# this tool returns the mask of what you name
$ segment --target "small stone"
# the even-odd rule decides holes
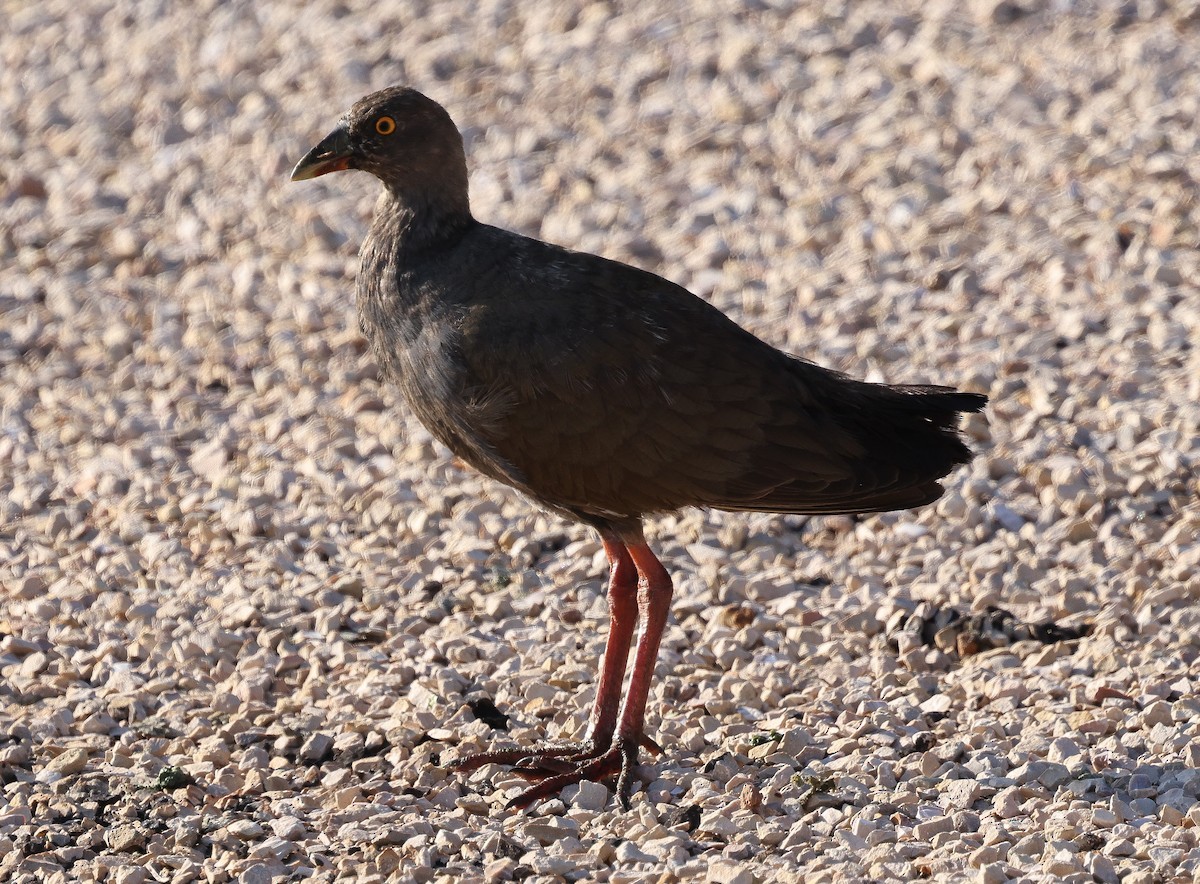
[[[517,869],[517,864],[514,859],[505,857],[491,861],[484,867],[484,880],[490,882],[512,880],[513,872]]]
[[[997,863],[1001,860],[1000,850],[994,845],[985,845],[978,848],[971,853],[968,858],[968,862],[972,867],[981,868],[987,865]]]
[[[745,866],[722,860],[709,863],[705,879],[708,884],[753,884],[754,876]]]
[[[113,880],[114,884],[143,884],[146,880],[146,871],[143,867],[135,865],[122,865],[116,869],[113,875]]]
[[[69,775],[79,773],[85,769],[88,759],[87,751],[81,748],[72,748],[66,750],[48,762],[43,769],[44,773],[59,775]]]
[[[285,815],[271,821],[270,825],[275,836],[291,841],[295,841],[304,837],[306,829],[302,821],[295,816]]]
[[[1180,269],[1174,265],[1154,262],[1146,267],[1146,279],[1171,286],[1177,286],[1183,283],[1184,278]]]
[[[112,231],[109,242],[109,252],[111,256],[119,260],[127,260],[139,256],[142,252],[143,246],[135,231],[125,227],[121,227]]]
[[[1120,878],[1110,858],[1102,853],[1092,852],[1087,855],[1083,863],[1085,871],[1102,884],[1119,884]]]
[[[721,564],[728,556],[727,551],[719,546],[706,543],[694,543],[687,546],[687,551],[698,565],[712,563]]]
[[[1057,880],[1083,871],[1082,863],[1076,854],[1066,850],[1059,850],[1043,863],[1042,870]]]
[[[762,804],[762,795],[754,783],[748,783],[744,785],[739,793],[739,806],[742,811],[754,811]]]
[[[317,732],[310,735],[300,749],[299,756],[302,760],[311,763],[319,763],[325,760],[329,755],[334,742],[333,737],[325,733]]]
[[[949,711],[953,705],[953,699],[947,694],[939,693],[931,696],[922,702],[920,706],[921,710],[926,713],[944,713]]]
[[[585,810],[600,811],[607,805],[609,798],[609,790],[602,784],[587,780],[583,780],[577,785],[575,793],[571,796],[564,792],[563,798],[566,803]]]
[[[865,838],[860,836],[849,830],[843,829],[836,830],[836,838],[849,849],[857,854],[867,850],[869,846]]]
[[[1082,755],[1082,750],[1076,742],[1066,737],[1059,737],[1051,742],[1049,750],[1048,757],[1051,761],[1058,762],[1064,762]]]
[[[1111,841],[1102,848],[1104,854],[1111,856],[1122,857],[1135,855],[1136,851],[1134,844],[1127,839],[1123,838],[1116,838]]]
[[[1196,803],[1196,798],[1184,789],[1178,788],[1157,794],[1156,803],[1164,810],[1169,808],[1182,815],[1186,814]]]
[[[969,809],[980,796],[981,790],[978,781],[967,779],[952,780],[945,783],[942,788],[942,795],[948,808]]]
[[[741,829],[721,810],[705,812],[696,831],[726,838],[732,837],[740,833]]]
[[[1005,884],[1009,879],[1005,863],[996,863],[989,863],[980,867],[976,880],[981,884]]]
[[[576,830],[556,821],[554,822],[530,822],[523,827],[523,833],[527,836],[533,838],[543,845],[550,845],[562,839],[576,834]]]
[[[1045,848],[1045,837],[1040,833],[1034,832],[1022,838],[1011,848],[1010,853],[1028,857],[1039,856]]]
[[[1014,769],[1009,775],[1020,784],[1025,784],[1037,782],[1051,789],[1056,788],[1071,779],[1071,774],[1068,768],[1060,763],[1040,760],[1033,761]]]
[[[491,807],[486,800],[477,795],[466,795],[456,799],[455,806],[471,814],[480,815],[486,815]]]
[[[1173,720],[1171,704],[1162,700],[1156,700],[1148,705],[1142,713],[1143,726],[1151,727],[1155,725],[1171,725]]]
[[[1160,868],[1173,868],[1177,866],[1183,858],[1184,854],[1183,850],[1179,848],[1162,846],[1155,846],[1148,849],[1147,854],[1156,867]]]
[[[618,862],[625,864],[655,864],[658,862],[657,858],[643,851],[633,841],[625,841],[616,848],[616,858]]]
[[[534,853],[523,856],[523,863],[528,865],[537,875],[565,877],[576,871],[578,867],[576,862],[565,856],[557,856],[546,853]]]
[[[130,852],[141,849],[145,843],[144,833],[137,827],[132,825],[120,825],[112,828],[105,834],[105,843],[116,853]]]
[[[1141,798],[1150,798],[1157,794],[1157,777],[1152,777],[1146,774],[1136,773],[1130,778],[1127,789],[1127,794],[1134,799]]]
[[[264,832],[263,826],[251,820],[242,819],[231,822],[226,828],[229,833],[243,840],[251,840],[256,839],[262,836]]]
[[[272,884],[276,879],[276,870],[267,864],[259,862],[249,865],[240,872],[237,877],[238,884]]]
[[[1134,817],[1148,817],[1157,814],[1158,807],[1154,799],[1149,797],[1136,798],[1129,802],[1129,806],[1132,812]]]
[[[992,514],[999,523],[1007,530],[1011,532],[1019,532],[1022,527],[1026,524],[1026,519],[1007,506],[1001,503],[993,503],[991,507]]]
[[[949,815],[945,815],[921,822],[913,827],[913,835],[918,841],[929,842],[938,834],[952,831],[954,827],[953,819]]]

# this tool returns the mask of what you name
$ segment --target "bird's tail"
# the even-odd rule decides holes
[[[961,415],[981,411],[987,403],[987,396],[940,386],[864,384],[860,387],[861,405],[849,418],[847,427],[864,448],[864,454],[876,467],[911,480],[880,488],[879,495],[860,501],[861,511],[884,511],[922,505],[937,500],[943,490],[939,480],[972,458],[972,453],[959,434],[959,423]]]

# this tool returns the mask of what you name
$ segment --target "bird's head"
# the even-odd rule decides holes
[[[466,195],[466,169],[462,138],[447,112],[439,104],[411,88],[396,86],[373,93],[358,101],[327,136],[299,161],[291,175],[293,181],[305,180],[336,171],[356,169],[371,172],[400,197],[434,187],[451,190],[461,189],[464,200]]]

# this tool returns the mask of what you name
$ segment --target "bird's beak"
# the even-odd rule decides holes
[[[292,173],[291,180],[296,181],[311,179],[332,172],[348,169],[353,152],[348,129],[341,125],[336,128],[299,161]]]

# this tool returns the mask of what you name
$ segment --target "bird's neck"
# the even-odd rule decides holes
[[[403,251],[418,251],[437,248],[455,242],[473,222],[464,181],[461,189],[430,188],[426,191],[409,186],[401,190],[387,186],[376,207],[371,233],[391,240]]]
[[[476,223],[464,200],[459,203],[430,199],[416,199],[410,192],[400,197],[389,188],[379,198],[369,233],[362,248],[360,269],[357,280],[357,299],[360,325],[384,374],[396,378],[404,376],[406,355],[415,344],[429,312],[438,308],[437,299],[430,301],[422,281],[437,276],[439,269],[454,265],[453,250]]]
[[[444,192],[423,195],[410,189],[400,194],[388,186],[379,198],[369,232],[362,249],[358,286],[360,312],[364,311],[364,328],[386,325],[386,317],[397,311],[405,315],[420,308],[421,290],[410,282],[413,274],[427,272],[429,267],[442,265],[453,249],[476,222],[470,212],[465,196],[462,200],[447,199]]]

